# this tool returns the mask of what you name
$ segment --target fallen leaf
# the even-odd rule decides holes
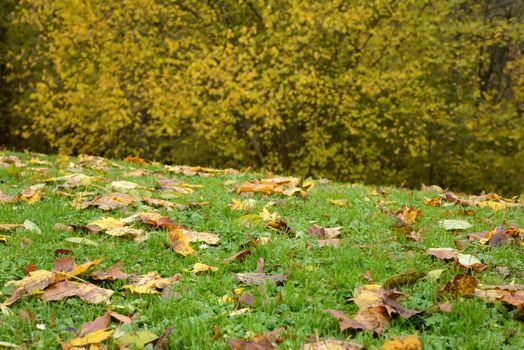
[[[9,195],[0,190],[0,204],[14,204],[18,202],[18,197]]]
[[[150,343],[158,339],[157,335],[149,331],[143,330],[138,330],[136,331],[128,332],[119,337],[114,340],[114,342],[118,347],[120,349],[133,349],[140,350],[144,348],[146,344]]]
[[[419,339],[417,335],[409,335],[411,336],[397,337],[385,341],[380,350],[422,350],[422,346]]]
[[[333,338],[325,338],[321,339],[309,339],[299,350],[357,350],[364,349],[362,345],[358,343],[338,340]]]
[[[348,300],[354,302],[359,308],[357,314],[351,319],[346,316],[344,312],[330,309],[323,310],[338,319],[341,333],[347,329],[370,331],[380,334],[389,324],[390,319],[393,315],[397,314],[407,319],[418,313],[418,311],[405,308],[395,300],[404,294],[395,291],[383,289],[380,285],[373,284],[362,286],[356,289],[353,298]]]
[[[395,217],[397,218],[399,226],[408,226],[413,224],[418,217],[422,217],[423,216],[423,212],[422,211],[412,207],[405,206],[395,213]]]
[[[80,328],[79,332],[78,337],[83,337],[89,333],[93,333],[97,331],[104,330],[108,328],[110,323],[110,316],[108,312],[107,312],[103,315],[98,317],[92,321],[84,323]]]
[[[252,272],[248,273],[237,273],[233,276],[239,281],[245,284],[250,285],[263,285],[267,281],[278,284],[285,282],[287,279],[287,275],[281,274],[271,273],[273,274],[268,274],[257,272]]]
[[[223,260],[223,262],[227,264],[233,262],[233,261],[237,261],[242,259],[247,255],[251,254],[251,250],[249,249],[245,249],[241,251],[236,253],[229,257]]]
[[[7,282],[6,285],[12,283],[15,287],[10,297],[3,302],[3,305],[8,306],[14,303],[21,297],[26,294],[31,293],[38,292],[43,290],[53,283],[55,279],[55,273],[50,271],[44,270],[38,270],[30,272],[27,276],[20,280]]]
[[[43,191],[42,189],[38,187],[32,186],[32,187],[24,189],[19,196],[19,199],[24,202],[25,202],[30,205],[40,201],[43,197]]]
[[[471,269],[478,273],[482,271],[487,268],[487,265],[482,264],[482,262],[477,258],[472,255],[459,253],[457,256],[457,262],[463,267],[467,269]]]
[[[390,289],[409,284],[413,283],[425,276],[425,273],[420,272],[416,271],[408,271],[408,272],[396,275],[389,278],[382,284],[385,289]]]
[[[500,301],[506,304],[508,304],[521,309],[524,307],[524,285],[519,284],[499,285],[483,285],[479,284],[475,290],[474,295],[488,302],[493,302]]]
[[[127,181],[112,181],[111,183],[111,187],[112,187],[118,191],[127,191],[132,190],[138,188],[139,188],[143,187],[135,183]]]
[[[120,193],[111,193],[109,194],[101,195],[92,200],[87,206],[93,206],[97,207],[102,210],[112,210],[126,207],[135,205],[135,199],[131,196],[126,194]]]
[[[174,228],[167,232],[168,241],[173,250],[181,255],[186,256],[194,253],[194,249],[189,245],[190,240],[188,236],[183,233],[180,228]]]
[[[328,199],[329,204],[336,206],[349,207],[353,206],[351,205],[353,204],[349,201],[345,199]]]
[[[200,263],[196,263],[193,265],[192,272],[196,274],[204,272],[213,272],[218,271],[218,268],[216,267],[210,266],[206,264]]]
[[[256,201],[252,199],[248,199],[241,201],[234,199],[232,199],[229,205],[229,207],[233,210],[245,211],[253,209],[256,207],[257,203]]]
[[[86,225],[90,232],[95,233],[111,229],[123,227],[125,226],[125,223],[120,219],[115,218],[111,217],[101,217],[101,218],[94,220],[90,222]]]
[[[95,242],[86,238],[80,237],[69,237],[64,239],[67,241],[73,243],[85,245],[98,246],[98,243]]]
[[[103,302],[108,303],[111,297],[114,292],[111,290],[102,288],[89,283],[82,283],[67,281],[63,281],[54,284],[47,288],[41,296],[40,298],[45,301],[54,301],[61,300],[67,297],[76,296],[90,304],[98,304]]]
[[[441,276],[444,271],[444,269],[438,269],[430,271],[427,274],[426,279],[430,281],[435,281],[439,280]]]
[[[435,257],[442,260],[452,260],[456,259],[459,252],[455,249],[451,248],[430,248],[426,250],[426,253]]]
[[[320,238],[321,239],[333,239],[338,237],[341,233],[340,231],[341,227],[337,227],[329,228],[321,227],[317,225],[313,225],[308,228],[308,234],[316,236]]]
[[[78,348],[78,347],[100,343],[110,338],[114,331],[110,330],[102,329],[86,335],[82,337],[72,339],[69,343],[67,343],[70,347],[74,347]]]
[[[447,219],[445,220],[441,220],[439,221],[439,225],[446,230],[450,230],[454,231],[459,230],[465,230],[471,228],[472,226],[470,223],[464,220],[451,219]]]
[[[435,207],[439,207],[441,205],[442,197],[438,196],[430,198],[425,198],[423,201],[424,205]]]
[[[210,245],[215,245],[219,244],[220,240],[219,236],[217,234],[205,232],[199,232],[182,228],[180,229],[181,233],[182,233],[188,237],[190,242],[203,242]]]
[[[106,233],[107,234],[111,236],[118,237],[129,235],[132,236],[134,241],[137,242],[142,242],[146,241],[149,237],[149,233],[145,231],[142,229],[136,229],[129,227],[117,227],[119,228],[115,228],[107,230]]]
[[[250,340],[241,340],[229,339],[227,342],[231,350],[265,350],[274,349],[276,344],[281,343],[280,334],[283,329],[277,328],[271,332],[260,335],[255,336]]]
[[[450,294],[452,298],[456,298],[459,296],[470,296],[474,294],[476,286],[479,284],[479,280],[473,276],[462,274],[460,274],[455,276],[453,280],[447,283],[445,287],[441,291],[441,293]]]
[[[121,265],[122,267],[122,262],[119,262],[114,265],[108,268],[107,271],[98,270],[90,274],[89,277],[94,280],[108,281],[123,280],[124,280],[130,277],[130,275],[120,270]]]
[[[168,286],[180,280],[180,275],[177,274],[171,277],[167,278],[162,278],[158,273],[154,272],[150,272],[144,275],[132,277],[130,284],[124,286],[121,288],[128,289],[133,293],[142,294],[156,294],[160,292],[157,290],[162,290]]]

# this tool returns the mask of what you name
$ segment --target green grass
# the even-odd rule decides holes
[[[77,210],[70,206],[71,198],[53,195],[54,183],[46,184],[44,200],[34,204],[0,204],[0,223],[22,223],[28,219],[42,228],[42,235],[22,229],[1,233],[9,236],[7,243],[0,245],[0,287],[9,281],[24,278],[22,268],[31,263],[41,269],[52,270],[55,249],[72,249],[77,263],[104,257],[103,268],[122,260],[124,272],[142,274],[155,270],[166,277],[181,272],[182,280],[172,288],[181,296],[167,301],[156,295],[134,295],[122,289],[123,281],[101,284],[115,291],[110,305],[122,313],[141,312],[132,328],[149,330],[159,335],[169,326],[175,327],[169,338],[169,347],[175,349],[227,349],[226,339],[248,338],[280,327],[284,327],[282,349],[296,349],[310,336],[350,338],[371,349],[380,347],[386,338],[403,335],[418,334],[425,349],[524,349],[524,326],[515,319],[517,311],[499,303],[489,304],[477,298],[452,299],[452,313],[431,312],[433,304],[441,287],[464,270],[450,263],[436,260],[424,253],[430,247],[454,247],[453,240],[462,239],[467,235],[448,232],[438,226],[438,220],[448,217],[468,220],[474,227],[467,232],[483,231],[504,223],[524,227],[523,209],[509,209],[495,212],[488,208],[473,208],[475,216],[461,217],[459,206],[431,207],[423,205],[422,200],[431,194],[395,188],[384,188],[386,195],[372,195],[373,188],[358,184],[317,183],[305,199],[295,197],[254,195],[258,206],[250,212],[258,213],[269,200],[277,202],[269,209],[279,213],[284,221],[298,233],[296,238],[282,235],[259,224],[246,227],[237,219],[246,213],[228,208],[231,199],[245,199],[230,189],[234,184],[263,176],[252,173],[208,177],[171,175],[160,166],[146,165],[148,169],[161,172],[169,178],[204,186],[191,194],[179,196],[172,201],[183,204],[207,201],[209,205],[181,211],[158,210],[176,222],[196,230],[219,233],[221,241],[220,245],[203,249],[194,244],[197,254],[184,257],[167,248],[165,231],[135,225],[154,231],[149,240],[139,243],[102,234],[70,233],[53,229],[54,223],[83,224],[102,216],[126,217],[136,212],[150,209],[140,205],[125,212],[118,210],[108,213],[95,208]],[[13,315],[0,317],[0,341],[25,344],[27,348],[44,349],[59,348],[57,337],[65,341],[74,337],[73,330],[103,314],[108,305],[89,305],[75,297],[56,302],[44,302],[35,297],[25,296],[10,307]],[[424,312],[408,320],[396,317],[380,337],[366,332],[340,333],[337,320],[321,311],[327,308],[341,310],[351,317],[357,310],[356,306],[346,302],[356,287],[368,283],[362,276],[368,270],[379,284],[392,276],[411,270],[427,272],[436,269],[445,269],[440,280],[433,282],[423,279],[399,289],[409,295],[401,304]],[[476,256],[490,266],[484,272],[474,274],[484,284],[524,283],[523,248],[516,245],[488,248],[475,242],[466,246],[465,252]],[[0,189],[10,194],[48,178],[67,174],[64,162],[55,167],[56,158],[38,155],[39,159],[51,160],[51,165],[31,165],[20,173],[0,168]],[[378,200],[387,201],[384,207],[395,211],[406,205],[421,209],[425,215],[416,221],[413,228],[425,230],[423,242],[411,242],[391,229],[396,220],[377,209]],[[233,278],[232,273],[255,271],[260,256],[265,260],[265,272],[288,273],[290,278],[284,285],[244,286]],[[341,247],[318,248],[306,232],[312,221],[324,227],[342,226]],[[234,304],[220,303],[220,298],[240,286],[256,297],[249,313],[234,317],[228,315],[235,310]],[[107,172],[89,169],[82,169],[85,174],[130,181],[152,187],[156,184],[155,176],[125,178],[121,173],[141,166],[117,161],[121,167],[113,167]],[[256,247],[243,261],[224,264],[223,259],[239,251],[248,240],[246,234],[271,236],[271,244]],[[218,272],[200,276],[188,272],[196,261],[218,267]],[[63,240],[70,236],[84,236],[99,243],[99,247],[79,245]],[[330,205],[328,199],[347,199],[353,204],[349,208]],[[28,322],[18,316],[21,310],[29,311],[36,320]],[[506,267],[511,274],[505,278],[496,267]],[[101,187],[89,187],[76,189],[106,192]],[[213,332],[214,324],[221,332],[220,338],[215,340]],[[16,154],[27,162],[30,158],[28,154]],[[46,324],[46,330],[37,329],[35,324]]]

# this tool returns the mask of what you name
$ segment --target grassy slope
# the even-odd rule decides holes
[[[181,272],[184,278],[175,288],[181,299],[165,301],[158,296],[137,296],[121,290],[122,281],[105,285],[117,291],[111,300],[113,305],[133,305],[142,315],[136,325],[159,334],[168,326],[176,327],[169,339],[170,347],[180,349],[228,348],[224,337],[239,338],[249,337],[279,327],[286,327],[287,339],[280,348],[297,348],[309,335],[332,336],[342,339],[350,335],[339,333],[337,320],[320,311],[326,308],[342,310],[351,316],[358,310],[354,305],[345,303],[345,299],[352,296],[354,287],[367,283],[361,275],[370,270],[377,284],[394,275],[412,269],[424,272],[436,269],[446,269],[439,282],[421,280],[401,290],[411,296],[402,304],[420,310],[428,310],[433,304],[437,290],[463,270],[448,263],[436,260],[425,254],[425,249],[432,247],[452,247],[457,234],[444,231],[437,223],[447,211],[449,218],[464,218],[457,214],[459,207],[429,207],[422,204],[424,193],[386,187],[386,196],[373,196],[371,188],[361,185],[337,184],[317,185],[306,200],[294,197],[256,197],[258,213],[270,199],[278,202],[269,211],[276,210],[288,224],[298,232],[306,232],[311,220],[322,226],[343,226],[342,243],[340,248],[307,249],[309,237],[287,238],[258,225],[247,228],[236,220],[245,213],[228,208],[231,198],[241,199],[224,181],[239,182],[258,177],[252,173],[208,178],[166,175],[170,178],[205,186],[193,194],[180,196],[176,202],[209,201],[211,205],[182,211],[159,211],[177,222],[197,230],[220,233],[220,246],[199,250],[197,255],[182,257],[164,247],[165,233],[159,232],[143,243],[101,235],[88,237],[99,243],[99,247],[83,246],[64,241],[65,237],[83,235],[53,230],[54,223],[81,224],[108,214],[96,208],[78,211],[69,205],[71,199],[52,195],[53,184],[47,186],[44,200],[35,204],[0,205],[0,223],[21,223],[28,218],[44,230],[41,235],[21,229],[11,233],[7,244],[0,245],[0,285],[23,277],[22,267],[32,263],[42,269],[52,269],[55,248],[72,249],[77,263],[104,257],[103,268],[122,260],[124,271],[144,274],[154,270],[166,277]],[[368,333],[357,333],[354,339],[371,348],[380,346],[387,337],[418,333],[425,349],[524,348],[523,325],[514,319],[516,311],[499,304],[488,304],[474,298],[454,300],[452,313],[426,313],[410,320],[395,319],[382,336],[376,337]],[[30,344],[29,348],[57,348],[56,335],[63,339],[71,338],[69,327],[76,328],[102,314],[106,305],[87,305],[76,297],[48,304],[32,297],[25,297],[10,307],[15,316],[0,316],[0,341]],[[467,245],[466,252],[478,256],[489,268],[476,276],[485,284],[524,283],[524,264],[522,248],[514,245],[492,249],[474,244]],[[219,298],[242,285],[232,277],[232,273],[255,271],[258,257],[266,259],[265,272],[289,272],[289,280],[282,286],[244,287],[257,298],[251,312],[232,318],[228,316],[235,306],[220,303]],[[425,229],[424,240],[418,244],[393,235],[390,227],[395,221],[375,208],[379,199],[390,201],[386,206],[394,211],[406,204],[422,209],[425,215],[417,220],[415,227]],[[493,211],[487,208],[475,209],[475,216],[466,218],[474,225],[470,232],[486,230],[504,222],[524,226],[522,210]],[[64,173],[52,168],[45,176],[29,170],[17,178],[0,169],[0,190],[13,194],[42,179]],[[271,245],[257,247],[244,261],[223,265],[222,260],[241,249],[245,233],[272,235]],[[127,180],[153,187],[156,183],[154,176],[127,179],[120,174],[138,165],[119,163],[124,166],[103,174],[90,169],[83,172],[89,175],[98,174],[112,179]],[[188,271],[196,261],[219,267],[216,273],[196,276]],[[33,324],[22,321],[17,315],[22,310],[29,310],[39,323],[47,324],[46,330],[39,330]],[[353,205],[349,208],[330,205],[327,199],[349,199]],[[506,279],[496,270],[497,266],[506,266],[513,275]],[[138,207],[127,213],[118,210],[108,215],[122,217],[146,208]],[[216,323],[223,337],[218,340],[213,340],[213,327]],[[159,166],[147,165],[150,170],[162,170]],[[49,326],[53,314],[55,326]],[[262,306],[262,299],[270,302]],[[28,155],[18,155],[26,160]]]

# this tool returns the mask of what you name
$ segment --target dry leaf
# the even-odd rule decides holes
[[[180,229],[181,233],[182,233],[188,237],[190,242],[203,242],[210,245],[215,245],[219,244],[220,239],[218,235],[212,233],[204,232],[199,232],[191,230],[183,229],[184,228]]]
[[[233,276],[239,281],[248,285],[263,285],[267,281],[278,284],[285,282],[287,279],[287,275],[281,274],[271,273],[273,274],[268,274],[257,272],[252,272],[248,273],[237,273]]]
[[[341,332],[347,329],[370,331],[380,334],[389,324],[390,319],[393,315],[397,314],[406,319],[416,315],[418,311],[405,308],[395,300],[404,294],[390,290],[385,290],[379,285],[365,285],[356,289],[354,298],[349,300],[354,302],[359,308],[358,312],[354,317],[350,319],[341,311],[329,309],[323,311],[339,319]]]
[[[143,187],[135,183],[127,181],[112,181],[111,183],[111,187],[118,191],[127,191],[132,190],[138,188],[139,188]]]
[[[324,338],[322,339],[309,339],[308,342],[303,345],[299,350],[357,350],[364,349],[362,345],[358,343],[338,340],[333,338]]]
[[[94,280],[111,281],[120,280],[124,280],[130,277],[130,275],[120,270],[121,265],[123,263],[119,262],[114,265],[108,268],[107,271],[98,270],[90,274],[89,277]]]
[[[97,197],[88,204],[90,206],[95,206],[103,210],[112,210],[126,207],[135,205],[135,199],[131,196],[126,194],[120,193],[113,193],[109,194],[103,195]]]
[[[460,274],[455,276],[453,280],[447,283],[445,287],[440,292],[448,294],[455,298],[459,296],[469,296],[474,294],[476,286],[479,284],[479,280],[473,276],[462,274]]]
[[[61,300],[67,297],[76,296],[91,304],[98,304],[103,302],[108,303],[114,291],[99,287],[89,283],[82,283],[67,281],[63,281],[54,284],[47,288],[41,296],[41,299],[47,301],[54,301]]]
[[[458,252],[456,249],[450,248],[430,248],[426,250],[426,253],[435,257],[442,260],[453,260],[457,258]]]
[[[18,197],[9,195],[0,190],[0,204],[14,204],[18,202]]]
[[[20,200],[25,202],[30,205],[35,203],[39,201],[43,198],[43,190],[37,186],[32,186],[32,187],[24,189],[19,196]]]
[[[3,302],[3,305],[8,306],[12,304],[25,294],[32,293],[36,291],[42,291],[55,281],[55,273],[50,271],[44,270],[37,270],[29,273],[29,275],[20,280],[7,282],[6,284],[13,283],[15,288],[12,293],[10,297]]]
[[[422,346],[419,339],[417,335],[412,335],[408,336],[402,337],[397,337],[386,341],[382,346],[381,350],[422,350]]]
[[[475,290],[474,295],[488,302],[493,302],[500,301],[507,304],[517,307],[521,309],[524,307],[524,285],[511,284],[507,285],[481,285],[479,284]]]
[[[105,314],[99,317],[92,321],[84,323],[81,327],[79,331],[78,337],[83,337],[88,334],[91,333],[102,330],[104,330],[109,327],[110,321],[110,316],[108,312],[105,313]]]
[[[317,242],[317,243],[319,247],[339,247],[340,245],[340,240],[338,239],[319,239]]]
[[[168,278],[162,278],[158,273],[154,272],[149,272],[148,274],[139,276],[133,277],[130,284],[123,286],[123,288],[128,289],[133,293],[142,294],[155,294],[159,293],[158,290],[161,290],[174,283],[180,281],[180,276],[178,274]]]
[[[200,263],[196,263],[193,265],[192,272],[195,273],[195,274],[205,272],[213,272],[218,271],[218,268],[216,267],[210,266],[206,264]]]
[[[194,253],[194,249],[189,245],[190,240],[188,236],[183,233],[181,229],[175,228],[167,232],[167,237],[170,245],[174,251],[184,256]]]
[[[92,333],[87,334],[82,337],[72,339],[69,343],[66,343],[66,346],[72,347],[75,349],[79,349],[79,347],[88,345],[97,344],[102,342],[108,339],[113,334],[114,330],[107,330],[103,329]],[[92,345],[90,348],[93,349]]]
[[[271,332],[253,337],[251,340],[238,340],[230,339],[227,341],[230,349],[235,350],[265,350],[274,349],[276,344],[281,343],[280,334],[283,329],[277,328]]]
[[[240,251],[225,259],[224,260],[223,262],[227,264],[227,263],[231,263],[231,262],[240,260],[244,258],[247,255],[251,254],[251,250],[250,249],[246,249],[241,251]]]
[[[464,220],[450,219],[446,219],[448,220],[441,220],[439,221],[439,225],[446,230],[450,230],[454,231],[459,230],[465,230],[471,228],[472,226],[470,223]]]
[[[321,227],[317,225],[313,225],[308,228],[308,234],[316,236],[321,239],[330,239],[337,238],[341,233],[340,231],[341,227],[337,227],[329,228]]]
[[[80,237],[69,237],[65,239],[65,240],[69,242],[78,244],[95,246],[96,248],[98,245],[99,244],[95,242],[86,238]]]
[[[413,224],[418,217],[422,217],[423,216],[423,212],[415,208],[405,206],[395,213],[395,217],[397,218],[399,226],[408,226]]]

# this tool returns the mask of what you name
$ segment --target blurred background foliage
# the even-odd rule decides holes
[[[0,142],[11,147],[72,154],[87,153],[115,157],[134,155],[157,161],[227,167],[253,166],[279,172],[380,184],[436,184],[470,192],[497,191],[508,194],[522,193],[524,154],[524,0],[249,0],[61,0],[3,0],[0,11],[1,79],[0,84]]]

